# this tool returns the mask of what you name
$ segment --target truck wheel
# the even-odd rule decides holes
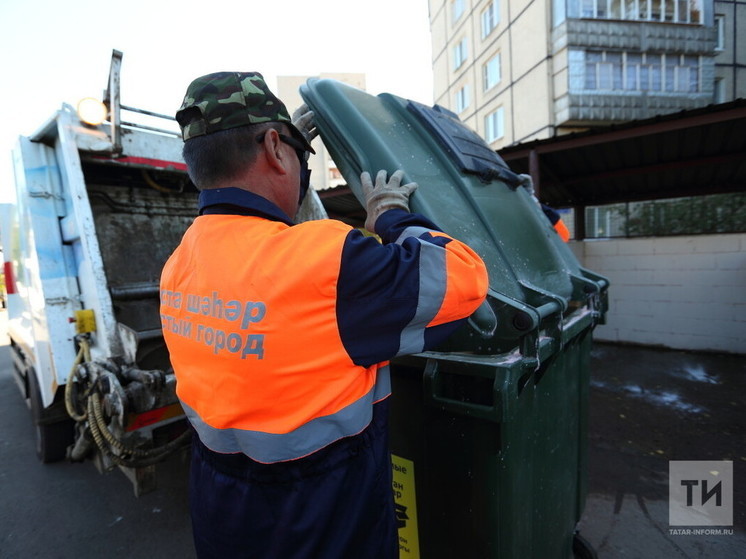
[[[30,368],[28,372],[29,392],[32,416],[36,433],[36,453],[41,462],[50,463],[62,460],[66,457],[67,447],[74,443],[74,423],[72,419],[50,422],[49,416],[43,406],[38,380],[34,370]]]

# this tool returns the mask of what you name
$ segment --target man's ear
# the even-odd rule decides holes
[[[271,128],[265,133],[263,144],[264,146],[263,155],[266,159],[267,164],[281,174],[285,174],[289,171],[286,169],[287,161],[287,156],[282,149],[282,142],[277,131]]]

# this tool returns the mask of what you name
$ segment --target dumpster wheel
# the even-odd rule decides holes
[[[572,548],[573,552],[573,557],[576,559],[598,559],[598,555],[589,542],[576,531],[573,538],[573,544]]]

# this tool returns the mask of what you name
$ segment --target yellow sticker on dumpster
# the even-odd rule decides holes
[[[413,462],[392,454],[393,480],[393,487],[398,528],[399,548],[399,559],[419,559],[419,549],[417,517],[414,464]]]

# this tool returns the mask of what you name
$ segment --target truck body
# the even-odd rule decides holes
[[[120,467],[131,479],[138,495],[155,487],[155,464],[190,442],[184,415],[175,394],[175,381],[163,339],[159,311],[159,280],[161,268],[195,215],[198,191],[189,181],[181,154],[182,143],[177,133],[121,122],[118,87],[121,53],[114,51],[106,96],[110,121],[94,126],[83,122],[73,108],[66,104],[33,135],[20,138],[12,156],[15,175],[15,202],[0,207],[0,230],[4,252],[9,334],[15,377],[30,406],[36,430],[37,455],[44,462],[93,458],[101,471]]]

